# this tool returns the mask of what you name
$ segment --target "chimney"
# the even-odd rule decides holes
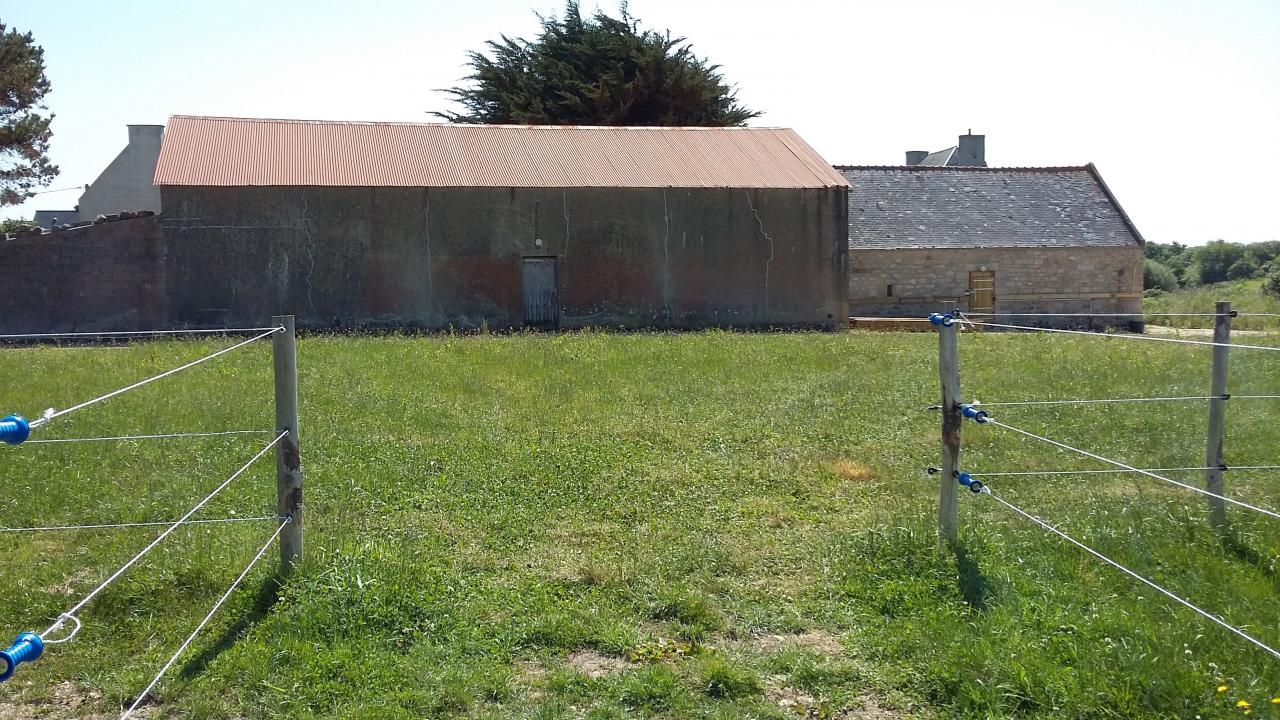
[[[913,151],[906,151],[906,165],[910,166],[918,165],[930,154],[926,151],[922,151],[917,150]]]
[[[128,131],[128,141],[129,145],[133,145],[146,144],[158,147],[161,142],[164,129],[164,125],[127,125]]]
[[[957,151],[954,160],[954,164],[962,166],[973,166],[986,167],[985,154],[985,135],[973,135],[971,129],[967,134],[959,136]]]

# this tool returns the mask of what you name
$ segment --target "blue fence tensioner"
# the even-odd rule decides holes
[[[960,485],[966,487],[976,494],[981,493],[984,487],[982,482],[972,478],[970,474],[966,472],[956,472],[956,478]]]
[[[0,651],[0,662],[3,666],[0,670],[0,682],[8,680],[13,674],[17,666],[24,662],[33,662],[42,656],[46,644],[38,634],[26,632],[19,635],[15,640],[6,650]]]
[[[961,405],[961,413],[963,417],[971,419],[980,424],[984,424],[988,422],[990,418],[987,412],[978,408],[975,404],[970,403]]]
[[[16,445],[25,441],[30,436],[30,423],[23,417],[19,415],[10,415],[0,420],[0,441],[12,445]]]
[[[928,318],[930,323],[935,326],[950,327],[954,324],[954,316],[950,314],[939,313],[935,312],[930,314]]]

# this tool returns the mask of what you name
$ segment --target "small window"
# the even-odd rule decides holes
[[[894,297],[894,284],[890,283],[886,285],[886,291],[885,296],[890,298]]]

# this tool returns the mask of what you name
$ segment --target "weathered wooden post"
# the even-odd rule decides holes
[[[939,343],[939,372],[941,388],[941,467],[939,491],[938,519],[940,536],[952,544],[956,543],[958,522],[956,489],[960,450],[962,417],[960,408],[961,398],[958,351],[959,320],[938,325]]]
[[[1232,315],[1230,302],[1217,302],[1215,308],[1213,343],[1220,343],[1212,348],[1211,398],[1208,402],[1208,414],[1205,471],[1205,489],[1219,496],[1224,495],[1223,450],[1225,435],[1225,413],[1228,394],[1228,365],[1230,333]],[[1209,518],[1212,526],[1221,531],[1227,526],[1226,505],[1223,498],[1208,496]]]
[[[273,316],[273,324],[284,329],[272,335],[275,403],[276,433],[289,432],[276,446],[277,509],[279,518],[290,517],[291,521],[281,533],[279,539],[282,568],[286,573],[303,561],[303,520],[302,516],[303,482],[300,458],[300,438],[298,418],[295,319],[293,315]]]

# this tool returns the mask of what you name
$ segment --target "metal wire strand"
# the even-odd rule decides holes
[[[986,423],[1007,429],[1019,434],[1089,457],[1126,470],[1156,479],[1197,493],[1216,498],[1253,511],[1266,515],[1275,519],[1280,519],[1280,513],[1246,503],[1241,501],[1168,478],[1150,471],[1142,469],[1078,448],[1051,439],[1007,424],[992,418],[987,418]]]
[[[105,524],[71,525],[35,527],[20,527],[16,528],[0,527],[0,533],[35,532],[85,530],[115,529],[122,528],[149,527],[171,525],[176,521],[149,521],[144,522]],[[211,519],[188,520],[186,524],[193,525],[275,520],[279,520],[279,516],[271,515],[269,516],[235,517]]]
[[[31,444],[45,444],[91,442],[120,441],[204,437],[251,434],[267,434],[275,431],[269,430],[230,430],[226,431],[196,432],[138,435],[111,436],[97,437],[44,439],[27,440],[16,448]]]
[[[162,678],[194,640],[202,630],[241,583],[278,537],[286,526],[291,522],[292,518],[287,516],[227,590],[218,600],[203,619],[164,665],[142,692],[126,710],[120,715],[120,720],[127,720],[135,710],[147,697]]]
[[[1280,346],[1269,346],[1202,341],[1144,335],[1118,334],[1089,331],[1039,327],[998,323],[974,320],[966,317],[963,321],[972,325],[1010,329],[1054,333],[1094,336],[1105,338],[1185,344],[1204,346],[1223,347],[1272,351],[1280,351]]]
[[[288,434],[287,430],[281,433],[227,479],[193,507],[183,516],[173,523],[150,543],[69,610],[61,615],[58,620],[41,635],[49,633],[61,624],[63,617],[72,616],[130,568],[175,530],[189,520],[192,516],[269,451]]]
[[[1025,401],[975,402],[975,405],[986,406],[1024,406],[1078,404],[1102,404],[1148,402],[1177,401],[1228,400],[1271,399],[1280,399],[1280,395],[1231,395],[1203,396],[1136,397],[1126,398],[1094,399],[1031,400]]]
[[[249,328],[190,329],[126,331],[78,332],[13,334],[0,334],[0,339],[21,339],[93,337],[117,337],[198,334],[237,334],[273,330],[277,328],[261,327]]]
[[[273,328],[233,345],[185,364],[111,392],[65,409],[44,415],[30,423],[31,428],[35,428],[57,418],[103,401],[208,361],[256,341],[283,330],[282,327]]]
[[[1225,471],[1246,470],[1271,470],[1280,469],[1280,465],[1260,465],[1256,466],[1227,466],[1222,468],[1205,466],[1188,467],[1149,468],[1138,470],[1111,469],[1107,470],[1096,469],[1086,470],[998,472],[984,473],[968,473],[974,477],[1035,476],[1071,475],[1092,474],[1122,474],[1138,472],[1200,471],[1207,470],[1221,470]]]
[[[1280,650],[1275,649],[1215,615],[1195,605],[1075,539],[1040,518],[1025,511],[995,494],[985,486],[982,492],[1016,513],[1090,554],[1094,557],[1119,570],[1196,613],[1247,641],[1280,660]]]

